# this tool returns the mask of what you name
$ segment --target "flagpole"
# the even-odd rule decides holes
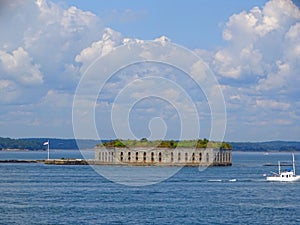
[[[50,143],[48,139],[48,161],[50,158],[50,146],[49,148]]]

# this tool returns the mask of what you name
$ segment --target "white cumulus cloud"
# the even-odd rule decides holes
[[[280,139],[285,129],[291,129],[298,130],[293,126],[299,126],[299,120],[293,120],[290,118],[297,118],[300,114],[299,108],[295,102],[299,102],[300,68],[300,9],[290,0],[271,0],[261,7],[256,6],[249,10],[232,15],[224,25],[223,35],[226,45],[212,52],[197,50],[196,52],[203,57],[209,64],[219,79],[222,84],[228,112],[228,136],[233,137],[238,134],[237,129],[245,129],[250,136],[255,136],[258,129],[261,135],[276,124],[281,124],[282,126],[276,135],[271,137]]]
[[[277,60],[286,63],[291,59],[290,54],[299,59],[299,34],[300,10],[289,0],[270,0],[262,9],[255,7],[248,12],[244,11],[240,13],[231,16],[225,26],[223,33],[223,38],[228,42],[228,46],[216,52],[211,64],[215,71],[221,76],[236,79],[249,79],[249,76],[258,76],[264,79],[271,73],[279,69],[277,65]]]
[[[76,62],[82,63],[81,71],[82,69],[83,73],[85,69],[96,59],[107,54],[113,50],[113,48],[122,44],[122,35],[118,32],[110,28],[106,28],[103,34],[101,39],[92,43],[90,46],[82,50],[75,58]]]
[[[40,66],[32,62],[32,59],[26,51],[21,47],[17,48],[19,49],[13,50],[11,54],[0,50],[0,62],[1,68],[0,66],[2,77],[9,79],[13,79],[18,82],[24,85],[34,85],[43,83],[43,76],[40,70],[39,69]]]

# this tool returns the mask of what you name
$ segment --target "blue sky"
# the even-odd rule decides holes
[[[226,109],[226,127],[223,139],[232,141],[300,140],[300,95],[299,91],[300,77],[300,13],[298,1],[284,0],[223,1],[217,0],[185,1],[123,1],[33,0],[25,1],[2,1],[0,15],[0,137],[51,137],[74,138],[74,110],[73,102],[88,68],[99,57],[109,57],[121,46],[133,43],[143,46],[148,41],[161,44],[161,49],[153,54],[162,62],[166,57],[164,50],[164,45],[177,45],[181,46],[203,60],[211,74],[203,72],[203,65],[189,69],[198,72],[200,81],[204,76],[211,76],[216,79],[216,85],[207,90],[200,90],[189,75],[175,67],[152,63],[140,64],[126,67],[113,74],[100,91],[96,84],[103,78],[104,74],[99,74],[84,85],[88,85],[85,90],[92,92],[96,89],[100,94],[94,102],[85,99],[79,104],[83,114],[95,116],[95,126],[101,138],[116,138],[115,124],[111,121],[112,114],[122,119],[123,112],[115,109],[123,109],[127,100],[132,100],[132,111],[127,121],[135,138],[151,137],[179,139],[181,130],[180,122],[185,121],[176,106],[183,108],[184,117],[193,118],[191,101],[197,110],[200,127],[200,138],[209,137],[212,127],[212,106],[217,103],[208,98],[215,99],[213,93],[222,92]],[[122,57],[135,58],[131,55],[121,53],[105,65],[112,69]],[[100,138],[89,132],[88,123],[80,127],[82,138]],[[160,97],[138,98],[154,92]],[[181,58],[177,58],[179,64],[189,59],[188,55]],[[92,103],[95,108],[93,113],[85,109]],[[128,99],[118,97],[124,93],[128,94]],[[123,134],[123,138],[132,138],[132,134]],[[191,119],[186,122],[192,126],[196,122]],[[141,52],[146,58],[150,57],[148,52]],[[196,138],[192,133],[184,138]],[[129,87],[133,89],[130,95],[126,92]]]
[[[233,0],[225,1],[196,0],[182,1],[171,1],[173,0],[160,1],[156,0],[152,1],[115,1],[85,1],[75,0],[64,1],[56,0],[56,2],[69,6],[74,5],[79,8],[90,11],[101,17],[106,25],[120,32],[125,36],[149,40],[156,38],[162,35],[170,37],[172,41],[190,48],[196,48],[213,49],[220,45],[224,44],[222,37],[222,28],[224,24],[232,14],[240,12],[244,10],[248,10],[255,6],[262,6],[268,1],[264,0],[244,1]]]

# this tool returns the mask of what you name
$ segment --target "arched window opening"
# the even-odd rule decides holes
[[[132,160],[131,159],[131,152],[128,152],[128,161]]]
[[[136,161],[138,161],[138,152],[136,152]]]
[[[151,162],[154,162],[154,152],[151,152]]]
[[[174,160],[174,154],[175,153],[171,152],[171,162],[175,161]]]
[[[159,162],[163,161],[162,160],[162,154],[163,153],[159,152]]]
[[[123,161],[123,157],[124,153],[122,152],[120,152],[120,161],[122,162]]]
[[[143,161],[146,162],[146,152],[144,152],[143,155]]]
[[[199,156],[199,160],[201,163],[202,159],[202,153],[200,151]]]

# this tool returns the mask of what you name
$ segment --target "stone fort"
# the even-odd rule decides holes
[[[114,165],[150,166],[153,165],[162,166],[232,166],[232,151],[229,149],[205,148],[167,148],[137,147],[131,148],[105,147],[95,147],[95,160],[97,164]]]

